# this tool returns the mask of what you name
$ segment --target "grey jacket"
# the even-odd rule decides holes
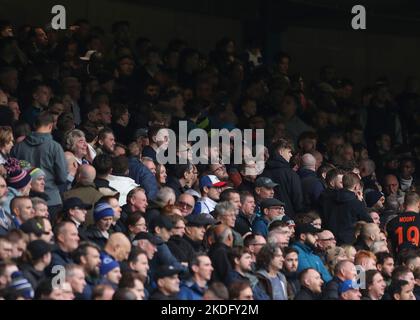
[[[273,289],[271,285],[270,277],[267,271],[263,269],[261,269],[256,272],[256,275],[259,281],[258,285],[259,285],[260,289],[262,289],[272,300],[274,294]],[[283,290],[279,293],[281,297],[280,301],[281,300],[288,300],[287,287],[287,280],[285,276],[280,272],[278,272],[277,276],[281,282],[282,284]]]
[[[60,144],[54,141],[51,134],[45,133],[32,132],[25,140],[16,145],[12,151],[12,156],[13,156],[21,160],[25,160],[31,163],[32,166],[41,168],[46,173],[45,182],[46,182],[45,191],[49,197],[48,206],[54,206],[62,204],[62,202],[57,185],[64,184],[67,178],[67,164],[65,159],[64,152]]]

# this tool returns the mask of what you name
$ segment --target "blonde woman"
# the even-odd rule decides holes
[[[327,252],[327,266],[331,274],[334,274],[334,270],[336,265],[339,261],[346,260],[347,260],[347,257],[343,248],[339,247],[334,247],[336,248],[329,249]]]

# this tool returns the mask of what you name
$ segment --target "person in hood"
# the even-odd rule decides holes
[[[62,202],[58,189],[58,185],[66,183],[68,172],[64,152],[61,146],[53,140],[51,133],[53,128],[54,122],[53,115],[47,112],[42,112],[37,118],[35,122],[35,130],[21,142],[16,145],[12,151],[14,157],[30,162],[35,167],[42,169],[45,173],[45,191],[49,198],[48,203],[50,215],[52,214],[61,206]]]

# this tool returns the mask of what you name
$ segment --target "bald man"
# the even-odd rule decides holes
[[[323,192],[325,188],[321,180],[316,173],[316,168],[317,162],[314,156],[309,153],[307,153],[302,156],[301,161],[301,168],[297,171],[301,181],[304,201],[305,208],[306,210],[315,209],[317,205],[320,194]]]
[[[63,196],[65,200],[74,197],[81,199],[84,203],[92,205],[92,209],[96,202],[104,196],[96,189],[94,182],[96,175],[96,171],[94,167],[90,165],[84,164],[79,167],[76,174],[76,183],[71,190],[65,192]],[[86,225],[92,224],[94,223],[93,214],[93,209],[87,210],[86,222],[85,220]]]
[[[115,233],[111,234],[104,248],[104,251],[109,255],[115,259],[115,260],[120,262],[128,259],[129,254],[131,250],[131,244],[128,238],[122,233],[116,232],[118,233]]]
[[[319,272],[314,269],[310,268],[302,271],[300,275],[301,290],[297,294],[295,297],[295,300],[320,300],[321,297],[323,281]]]
[[[361,232],[354,246],[355,246],[356,250],[371,250],[371,247],[375,241],[380,241],[380,233],[381,231],[378,225],[374,223],[367,223],[362,226]]]

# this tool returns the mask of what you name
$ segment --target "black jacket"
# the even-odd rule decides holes
[[[320,300],[321,296],[318,294],[313,293],[312,291],[305,287],[301,287],[301,289],[297,294],[294,299],[295,300]]]
[[[304,205],[306,210],[316,209],[318,201],[320,194],[324,191],[324,187],[322,183],[321,179],[318,178],[317,174],[313,171],[306,169],[301,169],[297,172],[301,180],[302,189]]]
[[[175,192],[176,198],[177,199],[178,199],[180,195],[186,191],[187,189],[182,186],[177,178],[173,176],[168,176],[166,186],[171,188]]]
[[[212,281],[215,282],[215,281],[222,282],[225,284],[227,284],[229,274],[232,269],[232,267],[228,257],[228,252],[232,249],[223,243],[216,243],[210,247],[208,255],[212,262],[212,267],[213,265],[214,270],[212,274]]]
[[[160,211],[161,209],[160,207],[155,201],[151,200],[146,210],[145,217],[146,222],[147,226],[149,226],[151,221],[155,218],[160,215]]]
[[[299,273],[297,272],[289,272],[283,271],[284,276],[285,275],[287,282],[287,291],[289,299],[292,299],[292,301],[297,294],[300,291],[301,287],[299,279]]]
[[[270,178],[279,185],[275,189],[275,197],[285,203],[285,213],[293,218],[295,217],[295,214],[301,212],[303,209],[303,197],[301,184],[299,176],[290,167],[290,165],[281,155],[275,154],[272,159],[268,160],[264,171],[261,176],[265,176]]]
[[[86,233],[86,235],[89,240],[95,243],[103,250],[108,240],[109,239],[105,238],[99,229],[96,225],[91,225],[87,228]]]
[[[252,232],[252,225],[249,219],[244,214],[242,211],[240,211],[237,217],[235,224],[234,230],[236,231],[242,236],[247,233],[250,232]]]
[[[178,295],[167,296],[160,292],[161,291],[156,290],[150,297],[149,300],[179,300],[177,296]]]
[[[178,261],[183,262],[190,262],[194,255],[194,250],[190,243],[188,241],[181,237],[176,235],[174,235],[168,240],[167,245],[168,247],[172,253],[177,259]]]
[[[329,230],[336,235],[338,244],[351,244],[355,241],[354,234],[356,222],[360,221],[373,222],[366,210],[364,203],[358,200],[355,194],[351,191],[345,189],[341,189],[336,192],[335,196],[329,198],[325,206],[323,214],[324,218],[323,223],[324,228]]]
[[[34,268],[32,264],[26,264],[20,267],[20,269],[24,277],[25,278],[29,281],[34,291],[37,288],[39,283],[45,279],[46,279],[47,276],[44,269],[44,271],[39,271]]]
[[[335,275],[332,280],[326,284],[323,294],[323,299],[326,300],[340,300],[338,290],[339,286],[343,281],[337,277]]]

